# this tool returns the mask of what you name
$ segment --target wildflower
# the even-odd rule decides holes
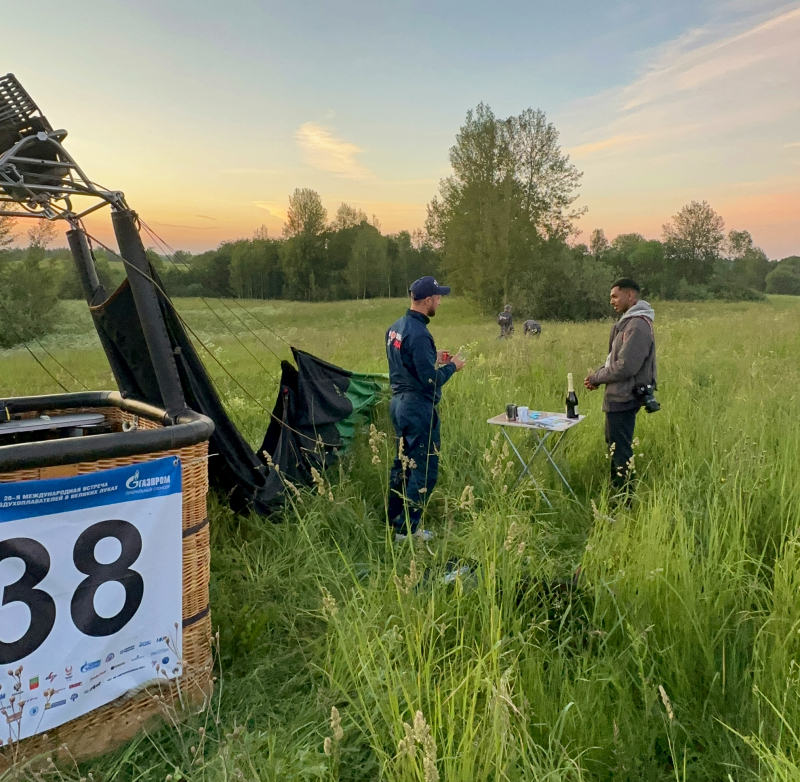
[[[474,488],[468,484],[464,489],[461,496],[458,507],[463,510],[472,508],[474,504]]]
[[[299,490],[292,482],[288,480],[284,480],[283,483],[284,487],[290,490],[293,494],[295,498],[300,501],[302,498]]]
[[[322,593],[323,611],[323,615],[326,619],[335,617],[338,611],[338,607],[335,599],[331,593],[324,587],[321,588]]]
[[[612,523],[616,523],[616,519],[610,516],[602,514],[598,509],[596,505],[594,500],[591,500],[592,513],[595,521],[603,521]]]
[[[416,561],[412,560],[409,566],[409,573],[401,579],[396,573],[394,576],[394,582],[399,591],[407,594],[418,584],[421,577],[418,571]]]
[[[373,453],[372,464],[381,464],[380,453],[380,449],[383,445],[387,437],[386,433],[379,431],[374,424],[370,424],[370,431],[369,444]]]
[[[311,473],[313,482],[317,490],[317,492],[320,496],[324,496],[326,494],[327,490],[326,484],[324,478],[320,474],[315,467],[311,467]]]
[[[403,470],[404,471],[408,470],[412,461],[406,455],[404,449],[404,438],[400,437],[398,440],[398,458],[401,463]]]
[[[674,714],[672,706],[669,698],[663,686],[664,685],[659,685],[658,688],[663,703],[667,712],[669,720],[672,721],[674,718]]]
[[[401,755],[406,755],[413,760],[416,756],[416,744],[413,729],[408,723],[403,723],[403,727],[405,732],[405,738],[400,741],[398,745],[398,750]]]
[[[324,740],[323,749],[326,756],[332,755],[332,741],[330,737],[326,737]]]
[[[414,724],[414,737],[416,741],[421,747],[424,754],[423,763],[425,782],[439,782],[439,775],[436,767],[437,753],[435,742],[430,732],[430,728],[427,724],[421,711],[417,711],[415,715]]]
[[[334,741],[340,741],[343,737],[343,731],[341,727],[341,721],[338,709],[333,705],[331,709],[330,725]]]

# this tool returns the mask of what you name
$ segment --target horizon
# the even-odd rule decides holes
[[[587,241],[593,229],[602,227],[610,241],[618,233],[638,232],[650,239],[661,238],[661,226],[690,200],[707,200],[724,219],[726,229],[748,230],[772,260],[800,254],[800,2],[680,1],[668,7],[617,0],[599,9],[582,0],[554,9],[509,2],[490,10],[473,3],[362,7],[351,2],[333,9],[311,3],[259,6],[247,0],[224,7],[190,5],[186,0],[102,3],[91,0],[79,8],[23,6],[9,22],[0,72],[14,72],[53,125],[68,129],[67,147],[91,178],[125,192],[130,204],[171,246],[196,253],[245,237],[265,224],[272,238],[280,235],[290,192],[306,186],[319,192],[331,218],[342,201],[378,217],[384,234],[420,228],[440,180],[451,172],[447,155],[468,110],[484,100],[499,118],[540,107],[560,133],[560,144],[584,174],[577,204],[588,207],[576,242]],[[92,44],[71,51],[69,90],[56,76],[63,67],[65,38],[82,41],[89,32]],[[104,241],[112,236],[107,213],[86,222]],[[30,29],[37,31],[36,58],[30,56]]]

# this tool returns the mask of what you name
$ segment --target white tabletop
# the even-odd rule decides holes
[[[517,420],[509,420],[505,413],[496,416],[487,420],[488,424],[502,426],[553,431],[566,431],[581,422],[587,416],[581,415],[576,419],[567,418],[566,413],[557,413],[541,411],[529,411],[529,416],[533,414],[538,414],[537,418],[530,418],[527,423],[521,422]]]

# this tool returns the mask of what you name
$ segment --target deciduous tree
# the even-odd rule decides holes
[[[706,283],[713,274],[715,260],[720,257],[724,238],[724,219],[705,201],[692,201],[673,216],[670,222],[664,224],[662,228],[668,254],[674,262],[676,274],[691,284]]]
[[[8,216],[0,216],[0,250],[12,244],[16,237],[14,233],[16,222],[15,218]]]
[[[317,236],[324,231],[327,217],[327,213],[317,192],[311,189],[304,188],[295,190],[289,198],[289,208],[287,214],[287,219],[283,230],[284,236],[288,238],[303,234],[310,236]]]
[[[331,231],[338,231],[357,226],[364,222],[368,222],[368,217],[364,211],[342,201],[330,226]]]
[[[610,246],[603,229],[594,229],[591,234],[589,248],[592,255],[597,259],[603,256],[608,250]]]
[[[544,111],[529,108],[516,117],[505,120],[513,162],[514,176],[521,193],[523,210],[544,238],[554,237],[565,238],[575,232],[575,221],[586,212],[586,208],[571,208],[578,197],[577,191],[582,174],[570,161],[569,155],[562,152],[558,143],[559,133],[553,124],[548,122]]]

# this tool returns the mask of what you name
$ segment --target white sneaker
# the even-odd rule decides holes
[[[422,529],[418,529],[412,536],[415,540],[420,540],[424,542],[430,542],[435,536],[434,532]],[[406,541],[408,537],[408,534],[396,533],[394,539],[396,543],[400,543]]]

